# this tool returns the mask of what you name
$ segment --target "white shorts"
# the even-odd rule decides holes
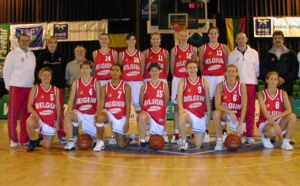
[[[151,78],[146,78],[148,79],[144,79],[143,82],[146,82],[151,80]],[[162,81],[166,83],[168,83],[167,80],[168,79],[159,79]]]
[[[264,134],[263,130],[265,126],[270,122],[266,121],[264,122],[263,122],[260,124],[258,129],[261,134]],[[279,118],[277,121],[278,124],[280,125],[282,121],[283,118]],[[282,131],[282,134],[285,134],[286,132],[286,130]]]
[[[134,105],[135,107],[140,105],[139,102],[139,96],[141,88],[141,87],[143,83],[142,81],[126,81],[128,82],[125,82],[129,84],[131,88],[131,93],[133,107]]]
[[[179,78],[174,76],[172,82],[171,98],[171,102],[175,104],[178,104],[177,100],[177,96],[179,81],[183,78]]]
[[[221,125],[225,125],[226,123],[230,122],[230,126],[229,129],[235,132],[236,132],[236,129],[238,125],[232,122],[232,120],[230,116],[230,114],[226,113],[226,121],[221,121]],[[246,127],[246,123],[243,123],[242,132],[245,131]]]
[[[126,116],[123,116],[122,119],[118,119],[114,117],[114,115],[110,112],[108,110],[104,109],[103,112],[105,112],[107,115],[109,119],[109,123],[105,123],[106,128],[109,124],[112,124],[112,131],[119,134],[124,135],[126,135],[126,132],[125,134],[123,128],[126,121]]]
[[[78,127],[81,123],[82,125],[82,126],[81,130],[85,133],[90,135],[91,136],[95,137],[97,133],[97,129],[95,125],[94,124],[94,119],[95,115],[93,114],[84,114],[79,111],[74,109],[75,110],[73,110],[77,117],[78,121],[79,122],[72,122],[73,124],[73,126]]]
[[[45,123],[40,119],[39,120],[39,128],[35,129],[35,131],[41,131],[42,134],[48,136],[55,136],[56,132],[56,128],[54,127],[52,127]]]
[[[188,128],[191,124],[192,126],[192,131],[194,132],[205,133],[206,131],[207,125],[206,127],[207,114],[205,114],[205,116],[201,118],[200,118],[188,110],[186,110],[188,113],[190,118],[190,122],[186,124]]]
[[[99,80],[101,86],[106,85],[110,80],[111,82],[111,79],[109,80]]]
[[[208,80],[209,81],[210,93],[210,99],[211,101],[214,97],[216,92],[216,88],[218,84],[224,80],[225,80],[225,76],[223,75],[221,76],[201,76],[204,78]]]
[[[150,122],[147,126],[149,126],[147,127],[151,129],[149,131],[151,135],[156,135],[154,134],[163,135],[164,129],[165,126],[157,124],[153,118],[152,118],[148,112],[145,112],[148,114]]]

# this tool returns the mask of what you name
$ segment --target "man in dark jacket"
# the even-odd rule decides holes
[[[296,55],[292,50],[290,50],[284,46],[284,35],[282,31],[274,31],[273,36],[273,46],[264,57],[260,65],[260,70],[262,79],[265,80],[268,73],[268,72],[272,71],[276,71],[279,75],[279,83],[278,88],[286,91],[290,98],[293,96],[293,84],[297,77],[299,66]]]

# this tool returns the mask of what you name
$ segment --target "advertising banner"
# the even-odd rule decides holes
[[[10,24],[0,24],[0,78],[3,78],[3,67],[5,59],[6,56],[8,52],[9,38],[10,28]]]

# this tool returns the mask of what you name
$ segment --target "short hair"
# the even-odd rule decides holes
[[[47,71],[50,72],[51,76],[53,76],[53,70],[48,67],[44,67],[39,71],[38,76],[40,77],[43,73],[43,72]]]
[[[126,36],[126,40],[129,40],[132,36],[135,37],[136,40],[136,38],[135,34],[131,33],[130,33]]]
[[[46,39],[46,43],[49,44],[51,40],[55,40],[56,43],[57,41],[57,40],[55,36],[50,36]]]
[[[29,38],[30,40],[30,36],[26,34],[20,34],[18,37],[18,41],[20,41],[21,36],[24,36]]]
[[[272,37],[276,36],[275,35],[279,36],[277,35],[282,36],[283,40],[284,39],[284,35],[282,31],[280,30],[275,30],[273,33]]]
[[[113,64],[110,69],[111,71],[114,66],[118,66],[119,67],[121,72],[123,72],[123,66],[119,64]]]
[[[88,65],[92,70],[93,66],[93,62],[92,62],[88,60],[84,60],[80,63],[80,67],[81,69],[83,65]]]
[[[85,55],[87,51],[85,47],[81,45],[77,45],[74,50],[74,54],[76,50],[76,49],[81,48],[83,48],[85,53]]]
[[[211,26],[208,30],[208,32],[206,33],[208,33],[213,29],[217,30],[218,34],[220,34],[219,28],[215,26]]]
[[[187,60],[185,66],[187,69],[188,64],[195,63],[197,66],[198,68],[198,62],[195,60]]]
[[[239,72],[238,71],[238,67],[236,65],[232,64],[231,64],[227,66],[225,70],[226,72],[227,70],[227,69],[231,67],[235,68],[238,75],[236,76],[236,80],[240,80]],[[225,74],[225,79],[227,79],[226,75]]]
[[[279,74],[278,73],[274,71],[270,71],[266,76],[266,80],[268,80],[271,75],[276,75],[279,80]]]
[[[148,67],[148,72],[150,72],[152,68],[156,68],[160,70],[161,70],[161,69],[160,65],[156,62],[152,63],[151,62],[149,66]]]

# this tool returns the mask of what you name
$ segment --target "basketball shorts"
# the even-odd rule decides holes
[[[149,131],[151,135],[156,135],[154,134],[163,135],[164,129],[165,126],[158,124],[156,122],[150,115],[147,111],[146,113],[148,114],[150,122],[148,125],[149,130],[150,129]]]
[[[52,127],[45,123],[40,119],[39,120],[39,128],[35,129],[37,131],[41,131],[42,135],[51,136],[55,136],[56,132],[56,128],[54,127]],[[56,122],[55,120],[54,122]]]
[[[172,82],[171,98],[171,102],[175,104],[178,104],[177,100],[177,96],[179,81],[183,78],[181,77],[182,78],[177,77],[174,76]]]
[[[232,120],[230,116],[230,114],[226,113],[226,119],[225,121],[221,121],[221,125],[225,125],[226,123],[230,122],[230,124],[229,129],[235,132],[236,132],[236,131],[238,124],[232,122]],[[246,127],[246,123],[243,123],[242,132],[245,131]],[[240,119],[239,117],[238,120]]]
[[[119,134],[124,135],[126,135],[126,132],[125,134],[123,128],[126,121],[126,116],[124,116],[120,119],[115,118],[115,117],[112,113],[105,109],[102,111],[105,112],[107,115],[109,119],[109,122],[104,124],[106,125],[104,126],[109,126],[107,125],[112,124],[112,131]]]
[[[78,127],[81,123],[82,125],[82,126],[81,130],[85,133],[90,135],[91,136],[95,137],[97,132],[96,126],[94,124],[94,114],[84,114],[79,111],[74,109],[75,110],[73,110],[77,117],[78,121],[79,122],[72,122],[73,124],[73,126]]]
[[[204,117],[200,118],[188,110],[186,110],[189,115],[190,119],[190,122],[186,124],[188,126],[186,127],[192,126],[192,131],[194,132],[205,133],[206,131],[207,126],[206,125],[207,115],[207,113]]]
[[[210,100],[213,100],[214,96],[215,96],[216,90],[217,85],[225,79],[226,78],[222,75],[223,76],[203,76],[203,78],[207,79],[209,83],[210,91]]]
[[[260,122],[258,129],[261,134],[264,134],[263,130],[265,126],[270,122],[266,121],[261,123]],[[282,121],[283,118],[279,118],[277,121],[278,124],[280,125]],[[286,132],[286,130],[282,131],[282,134],[285,134]]]
[[[132,103],[134,107],[135,105],[135,107],[140,105],[139,102],[139,96],[141,88],[141,87],[143,83],[142,81],[128,81],[125,83],[128,83],[130,85],[131,89]]]

